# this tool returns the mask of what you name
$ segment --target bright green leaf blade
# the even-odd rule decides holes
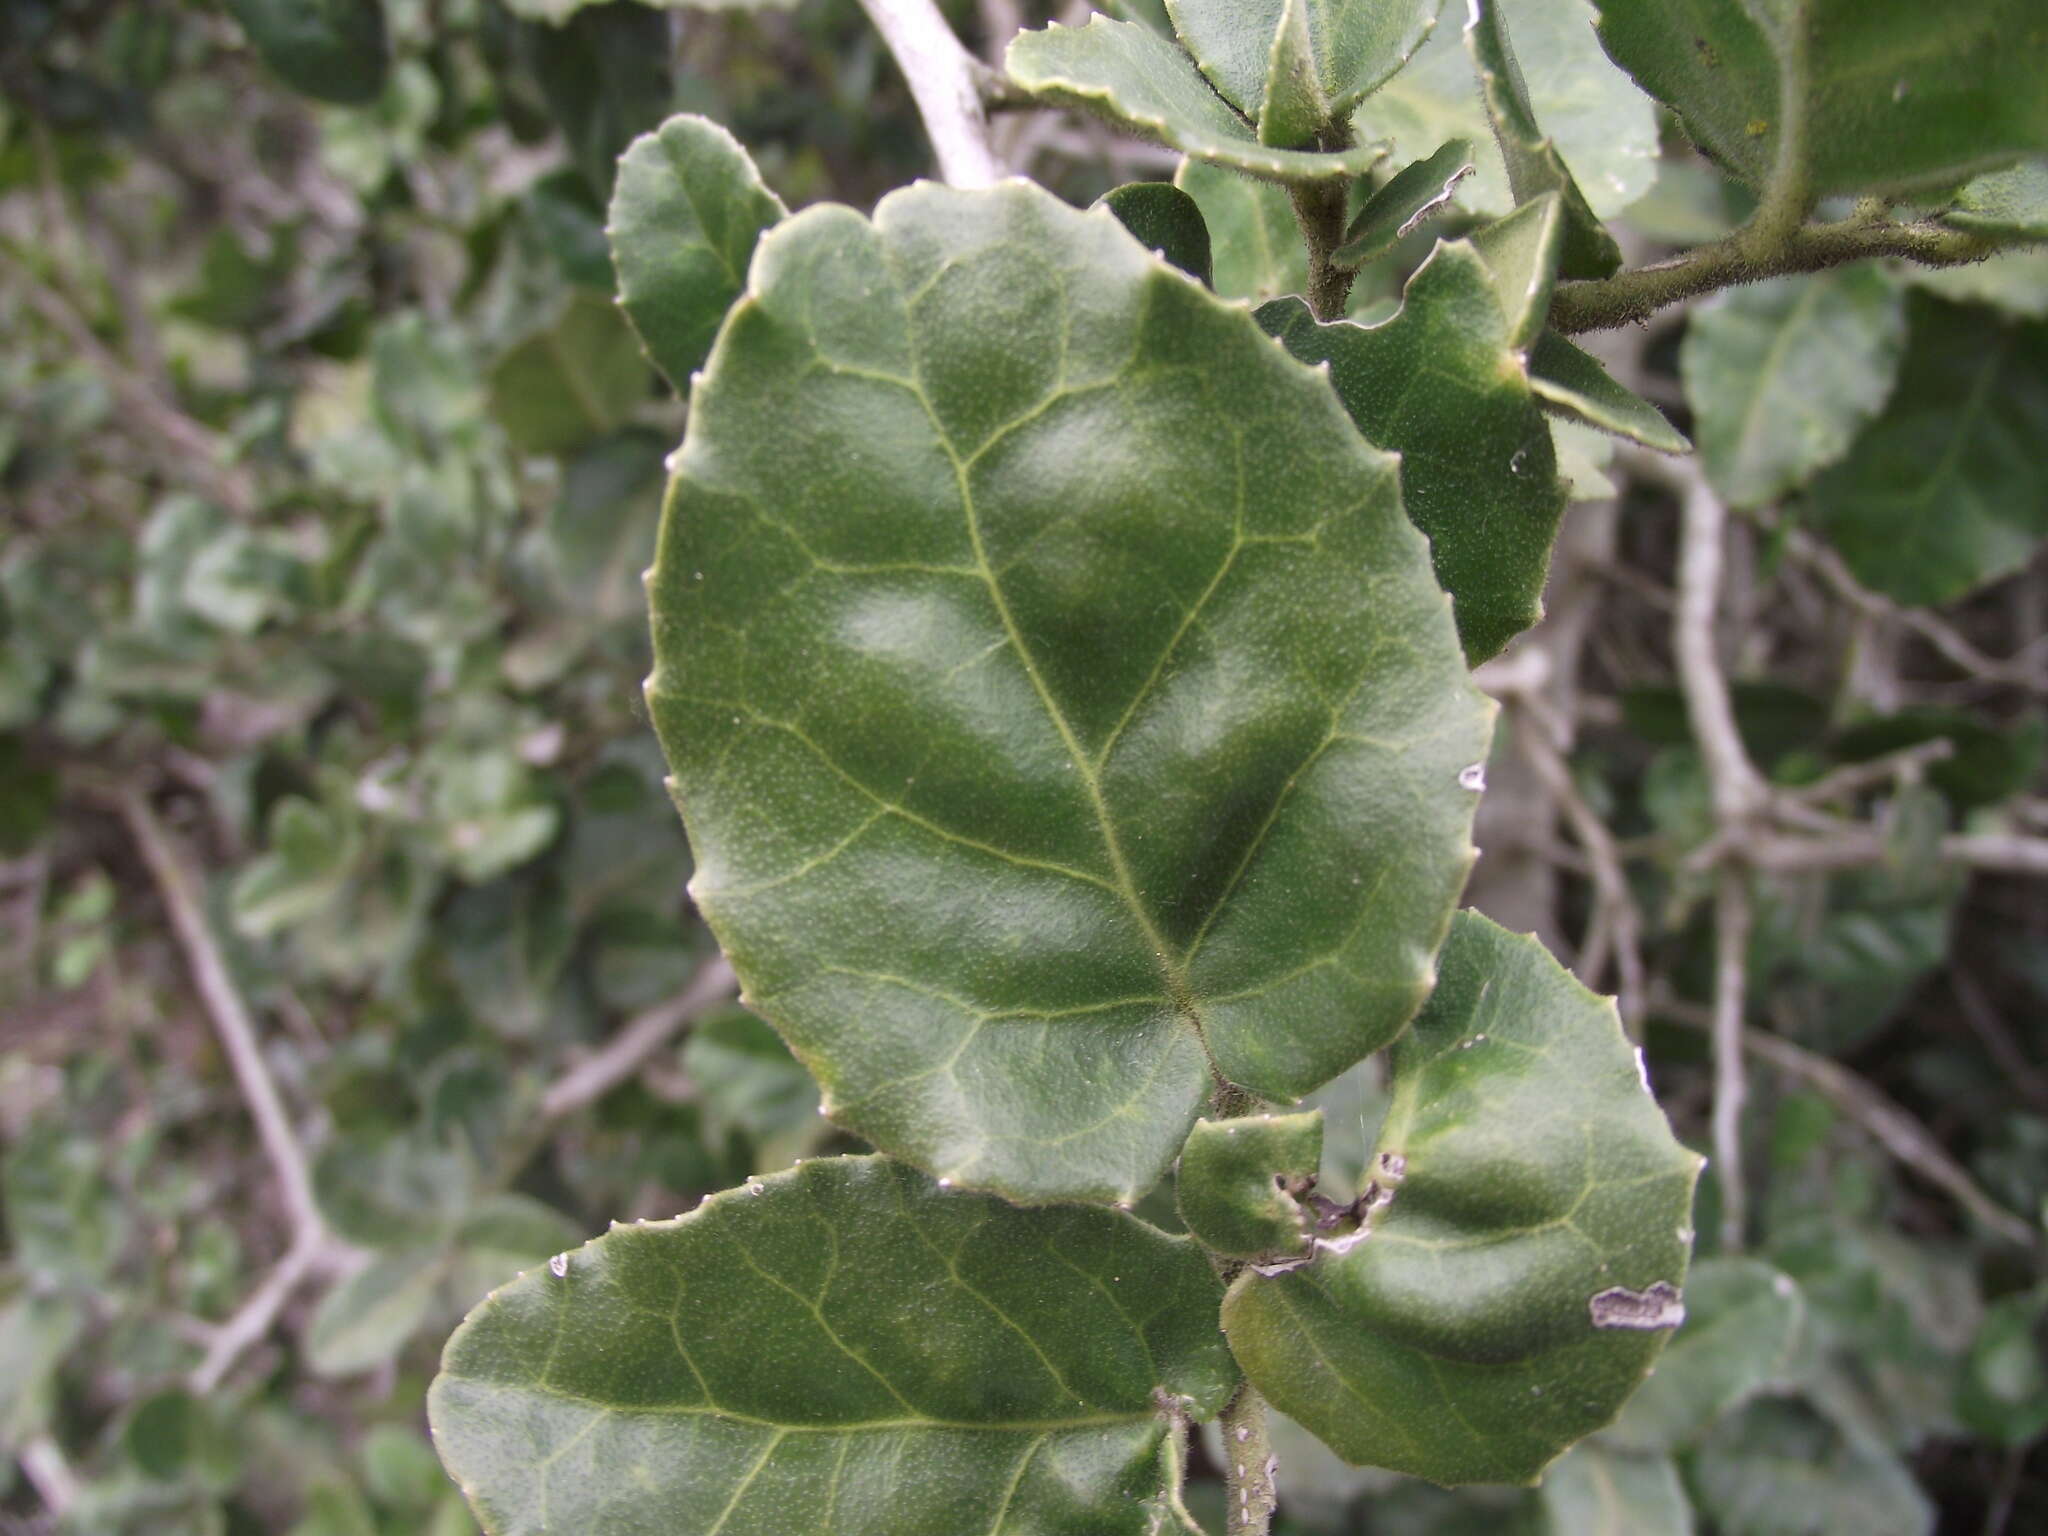
[[[1170,1403],[1197,1421],[1218,1412],[1236,1379],[1214,1325],[1219,1285],[1199,1248],[1120,1213],[1075,1207],[1023,1211],[989,1197],[939,1190],[919,1174],[881,1158],[826,1159],[712,1198],[686,1218],[617,1229],[493,1294],[451,1338],[428,1404],[438,1450],[493,1536],[572,1529],[586,1536],[652,1531],[764,1536],[825,1529],[837,1536],[952,1536],[988,1528],[1106,1536],[1154,1531],[1143,1501],[1162,1495],[1158,1456]]]
[[[1695,1525],[1691,1505],[1675,1465],[1668,1456],[1636,1454],[1610,1448],[1601,1438],[1581,1442],[1544,1473],[1540,1499],[1552,1536],[1693,1536]]]
[[[435,1290],[445,1268],[445,1254],[435,1247],[382,1255],[340,1282],[321,1299],[308,1326],[306,1349],[308,1363],[316,1375],[343,1375],[371,1369],[393,1358],[422,1326],[432,1306]]]
[[[1097,200],[1110,210],[1139,243],[1207,286],[1213,286],[1213,267],[1210,234],[1200,206],[1190,194],[1168,182],[1137,182],[1118,186]]]
[[[1906,308],[1900,284],[1880,268],[1862,267],[1782,279],[1726,291],[1692,311],[1679,359],[1705,469],[1717,490],[1735,507],[1773,502],[1846,454],[1859,431],[1879,412],[1890,394],[1905,350]]]
[[[1351,1242],[1325,1245],[1309,1267],[1273,1278],[1246,1273],[1233,1284],[1222,1313],[1233,1351],[1255,1387],[1348,1459],[1446,1483],[1532,1481],[1564,1448],[1609,1420],[1644,1377],[1683,1310],[1679,1289],[1689,1251],[1692,1190],[1701,1160],[1673,1140],[1609,1002],[1589,994],[1534,941],[1462,913],[1441,955],[1442,977],[1430,1002],[1392,1052],[1394,1095],[1378,1141],[1378,1166],[1403,1173],[1392,1199]]]
[[[1548,405],[1584,423],[1668,454],[1689,453],[1691,444],[1656,407],[1615,380],[1595,358],[1554,332],[1546,331],[1538,337],[1529,358],[1532,390]]]
[[[1519,350],[1534,343],[1545,327],[1565,238],[1565,220],[1561,198],[1545,193],[1502,218],[1473,232],[1469,239],[1492,275],[1506,321],[1508,345]]]
[[[1400,313],[1370,329],[1347,322],[1319,325],[1298,298],[1262,306],[1257,317],[1300,360],[1329,363],[1331,382],[1369,442],[1401,453],[1402,495],[1409,515],[1428,537],[1437,580],[1453,597],[1459,634],[1468,658],[1476,666],[1541,617],[1541,592],[1564,503],[1550,433],[1529,387],[1522,357],[1511,345],[1491,274],[1471,244],[1443,242],[1409,281]]]
[[[1145,27],[1097,16],[1081,29],[1056,25],[1018,35],[1005,55],[1008,73],[1017,84],[1042,98],[1102,113],[1134,130],[1204,160],[1280,181],[1310,181],[1349,177],[1362,173],[1386,153],[1376,145],[1331,152],[1283,149],[1261,144],[1253,126],[1214,91],[1186,53]]]
[[[320,100],[343,105],[362,105],[376,100],[383,90],[389,59],[382,0],[227,0],[227,6],[271,69],[294,90]]]
[[[1453,138],[1431,155],[1400,170],[1370,197],[1348,229],[1345,242],[1332,256],[1333,264],[1352,270],[1389,252],[1395,244],[1449,204],[1459,182],[1473,172],[1472,147],[1468,140]]]
[[[558,317],[511,348],[493,368],[490,377],[490,410],[518,449],[531,454],[556,454],[570,451],[622,427],[649,388],[647,365],[635,336],[614,305],[594,293],[574,289]]]
[[[744,288],[748,263],[761,232],[786,216],[784,205],[763,183],[750,157],[726,129],[701,117],[680,114],[632,143],[620,161],[609,212],[609,236],[624,310],[654,363],[680,392],[704,360],[725,314]]]
[[[1940,604],[2024,565],[2048,530],[2048,469],[2040,448],[2048,439],[2048,324],[2001,325],[1980,310],[1958,308],[1916,294],[1909,303],[1909,342],[1896,389],[1886,409],[1864,432],[1845,461],[1816,478],[1809,490],[1810,515],[1863,582],[1906,604]]]
[[[1980,177],[1966,185],[1957,196],[1953,207],[1942,215],[1945,223],[1976,232],[2032,241],[2048,240],[2048,161],[2033,160]]]
[[[872,224],[842,207],[810,209],[769,233],[697,391],[650,584],[657,666],[647,692],[698,862],[692,892],[760,1009],[820,1079],[833,1117],[887,1151],[956,1181],[1025,1199],[1136,1199],[1168,1165],[1218,1073],[1265,1097],[1294,1099],[1392,1038],[1417,1005],[1469,859],[1471,797],[1459,773],[1483,757],[1491,708],[1470,686],[1422,543],[1401,513],[1395,466],[1361,439],[1326,386],[1267,342],[1249,316],[1144,252],[1105,210],[1082,215],[1025,183],[973,194],[920,185],[884,199]]]
[[[1307,257],[1292,205],[1285,188],[1194,159],[1183,159],[1174,183],[1191,196],[1199,207],[1211,237],[1214,288],[1221,297],[1260,302],[1283,295],[1307,290]]]
[[[1307,1255],[1313,1235],[1313,1212],[1298,1199],[1315,1180],[1321,1163],[1323,1114],[1319,1109],[1300,1114],[1251,1116],[1219,1121],[1198,1120],[1180,1154],[1176,1184],[1178,1209],[1190,1232],[1209,1250],[1236,1258],[1265,1261]]]
[[[1609,53],[1642,87],[1674,109],[1700,148],[1753,187],[1763,187],[1778,160],[1787,102],[1800,126],[1799,161],[1812,191],[1821,195],[1934,187],[2048,148],[2048,37],[2036,0],[1963,0],[1933,10],[1920,0],[1693,0],[1600,0],[1600,36]]]
[[[1558,271],[1571,278],[1601,278],[1621,267],[1621,251],[1592,210],[1552,140],[1543,133],[1514,54],[1498,0],[1473,0],[1465,38],[1479,76],[1480,86],[1517,205],[1548,193],[1558,194],[1566,226]]]
[[[1686,1319],[1658,1362],[1655,1374],[1639,1389],[1602,1440],[1622,1450],[1665,1453],[1688,1445],[1726,1413],[1784,1378],[1806,1314],[1803,1297],[1791,1278],[1758,1260],[1717,1258],[1695,1266],[1686,1284]]]

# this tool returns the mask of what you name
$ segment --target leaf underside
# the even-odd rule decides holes
[[[1392,1053],[1393,1098],[1378,1139],[1377,1169],[1398,1158],[1399,1187],[1362,1240],[1284,1276],[1244,1273],[1231,1287],[1222,1314],[1234,1353],[1257,1389],[1349,1460],[1446,1482],[1530,1482],[1566,1447],[1610,1419],[1643,1378],[1678,1318],[1698,1157],[1676,1143],[1648,1090],[1610,1003],[1587,994],[1538,944],[1467,912],[1453,925],[1436,993]]]
[[[1117,1212],[1077,1207],[1022,1211],[985,1196],[937,1190],[925,1177],[880,1157],[824,1159],[720,1195],[678,1220],[621,1227],[492,1294],[451,1338],[428,1402],[437,1448],[492,1536],[709,1532],[753,1536],[828,1529],[835,1536],[956,1536],[965,1531],[1103,1536],[1156,1530],[1147,1502],[1163,1497],[1159,1451],[1172,1414],[1200,1421],[1220,1410],[1236,1378],[1213,1325],[1219,1285],[1198,1247]]]
[[[657,666],[647,693],[698,864],[691,890],[758,1008],[820,1079],[831,1115],[884,1150],[959,1183],[1023,1199],[1134,1199],[1161,1176],[1218,1075],[1268,1098],[1294,1099],[1393,1038],[1419,1003],[1470,856],[1464,768],[1484,757],[1491,708],[1471,687],[1421,540],[1402,514],[1394,463],[1361,440],[1324,384],[1265,340],[1249,317],[1143,251],[1105,210],[1082,215],[1025,183],[972,194],[924,185],[885,198],[873,223],[842,207],[810,209],[768,234],[693,401],[650,587]]]

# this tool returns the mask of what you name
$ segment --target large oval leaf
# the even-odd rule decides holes
[[[1608,1002],[1591,996],[1536,943],[1469,913],[1460,915],[1442,955],[1443,977],[1428,1006],[1393,1051],[1394,1096],[1379,1135],[1376,1168],[1401,1180],[1391,1198],[1349,1242],[1328,1243],[1309,1267],[1274,1277],[1248,1271],[1233,1284],[1222,1314],[1233,1350],[1255,1387],[1350,1460],[1445,1482],[1531,1482],[1565,1447],[1613,1417],[1681,1318],[1692,1192],[1701,1160],[1673,1140]]]
[[[1160,1450],[1172,1418],[1204,1420],[1222,1408],[1236,1377],[1214,1326],[1220,1285],[1199,1248],[1120,1213],[1076,1207],[1023,1211],[986,1196],[941,1191],[919,1174],[877,1157],[818,1161],[712,1198],[687,1217],[615,1230],[494,1293],[451,1338],[428,1403],[438,1450],[492,1536],[564,1531],[595,1536],[650,1532],[766,1536],[825,1530],[836,1536],[957,1536],[964,1531],[1110,1536],[1158,1529],[1144,1502],[1166,1495]]]
[[[1134,1198],[1161,1175],[1217,1076],[1273,1098],[1295,1098],[1392,1038],[1418,1004],[1469,858],[1470,799],[1459,772],[1483,756],[1490,708],[1470,685],[1422,542],[1402,517],[1394,463],[1362,441],[1323,382],[1264,340],[1249,316],[1143,251],[1105,210],[1082,215],[1025,183],[970,194],[924,185],[885,198],[872,224],[844,207],[810,209],[767,234],[693,401],[651,585],[657,667],[647,693],[698,862],[692,891],[758,1007],[820,1078],[834,1117],[884,1149],[949,1179],[1025,1199]]]

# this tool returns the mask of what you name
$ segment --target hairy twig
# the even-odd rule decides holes
[[[634,1017],[598,1051],[553,1083],[541,1097],[542,1119],[554,1121],[594,1102],[629,1079],[682,1028],[732,995],[736,982],[730,963],[719,955],[702,966],[679,995]]]
[[[1004,172],[990,141],[982,81],[989,72],[960,43],[933,0],[861,0],[862,6],[903,73],[931,141],[943,181],[960,188],[987,187],[1002,179]]]
[[[1226,1498],[1226,1536],[1267,1536],[1277,1503],[1276,1464],[1269,1435],[1267,1407],[1264,1399],[1249,1382],[1242,1385],[1221,1416]]]

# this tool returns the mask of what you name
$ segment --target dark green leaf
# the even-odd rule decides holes
[[[1717,490],[1736,507],[1771,503],[1847,453],[1856,435],[1885,405],[1906,348],[1906,306],[1898,280],[1876,267],[1855,267],[1730,289],[1692,311],[1679,358],[1688,402],[1694,413],[1704,467]]]
[[[585,290],[574,290],[556,319],[510,349],[490,373],[490,409],[519,450],[534,454],[563,454],[622,427],[649,388],[646,362],[632,332],[613,303]]]
[[[1888,407],[1866,430],[1845,462],[1822,474],[1809,489],[1811,516],[1863,582],[1908,605],[1946,602],[2027,562],[2048,530],[2048,465],[2039,448],[2048,438],[2048,324],[2002,326],[1984,314],[1915,295],[1909,304],[1910,340],[1898,383]]]
[[[1557,270],[1572,278],[1601,278],[1619,269],[1622,260],[1620,250],[1592,210],[1553,142],[1542,132],[1509,40],[1499,0],[1470,0],[1471,19],[1465,31],[1494,133],[1502,153],[1515,202],[1520,205],[1549,192],[1559,195],[1566,231]]]
[[[429,1403],[438,1449],[494,1536],[573,1528],[587,1536],[654,1530],[760,1536],[824,1529],[836,1536],[950,1536],[987,1527],[1095,1536],[1155,1531],[1168,1407],[1199,1420],[1218,1412],[1236,1379],[1214,1324],[1219,1285],[1199,1248],[1119,1213],[1076,1207],[1024,1211],[987,1197],[939,1190],[917,1173],[876,1157],[823,1160],[712,1198],[687,1218],[618,1229],[494,1294],[451,1339]]]
[[[1397,242],[1447,206],[1459,181],[1472,173],[1471,142],[1452,138],[1429,157],[1407,165],[1372,195],[1348,228],[1344,245],[1332,255],[1333,264],[1354,269],[1391,251]]]
[[[563,26],[528,23],[521,26],[522,51],[566,139],[571,156],[601,201],[609,201],[617,160],[634,139],[657,128],[667,114],[673,91],[669,19],[656,9],[627,0],[581,7]]]
[[[1692,445],[1657,408],[1615,380],[1596,359],[1554,332],[1546,331],[1538,337],[1528,360],[1532,390],[1550,407],[1578,421],[1666,453],[1687,453]]]
[[[1361,173],[1385,154],[1377,145],[1330,152],[1272,147],[1261,143],[1253,125],[1211,88],[1186,52],[1142,26],[1097,15],[1082,29],[1059,26],[1021,33],[1009,46],[1005,65],[1014,82],[1044,99],[1095,111],[1195,157],[1276,180],[1309,181],[1349,177]]]
[[[1397,316],[1370,329],[1347,322],[1319,325],[1299,299],[1278,300],[1258,310],[1258,319],[1304,362],[1328,362],[1332,384],[1368,442],[1401,453],[1402,498],[1413,522],[1429,536],[1436,578],[1454,600],[1460,638],[1472,664],[1485,660],[1538,618],[1549,553],[1565,503],[1548,428],[1530,390],[1523,359],[1512,343],[1488,266],[1469,243],[1442,243],[1410,280]]]
[[[1859,762],[1943,738],[1952,743],[1954,754],[1927,767],[1927,779],[1961,812],[1993,806],[2025,792],[2038,780],[2048,739],[2048,728],[2037,714],[2001,731],[1968,712],[1917,708],[1851,725],[1837,736],[1832,744],[1835,755],[1846,762]]]
[[[658,664],[647,693],[698,862],[691,890],[748,990],[825,1087],[828,1113],[872,1142],[937,1174],[1019,1198],[1134,1199],[1159,1178],[1218,1074],[1265,1097],[1294,1099],[1393,1037],[1416,1004],[1466,864],[1471,797],[1459,774],[1484,755],[1488,707],[1470,688],[1420,541],[1401,515],[1394,466],[1360,439],[1323,383],[1264,340],[1249,316],[1144,252],[1105,211],[1082,215],[1019,182],[975,194],[922,185],[884,199],[872,224],[843,207],[810,209],[769,234],[697,392],[650,586]]]
[[[1959,0],[1935,10],[1913,0],[1601,0],[1600,36],[1609,53],[1647,90],[1677,111],[1696,144],[1751,186],[1762,188],[1782,155],[1789,114],[1795,167],[1816,194],[1908,189],[1946,183],[2048,148],[2048,93],[2039,88],[2048,66],[2048,39],[2035,0]]]
[[[1180,1155],[1176,1186],[1179,1211],[1190,1232],[1209,1250],[1242,1259],[1270,1261],[1307,1255],[1313,1235],[1313,1212],[1299,1199],[1315,1181],[1321,1163],[1323,1116],[1320,1110],[1300,1114],[1197,1121]]]
[[[680,392],[707,355],[720,322],[745,285],[747,267],[760,233],[787,214],[780,200],[765,186],[750,157],[726,129],[697,115],[678,115],[633,143],[620,160],[609,212],[609,232],[623,307],[657,367]]]
[[[1690,1246],[1691,1197],[1701,1160],[1674,1141],[1608,1001],[1587,994],[1536,942],[1462,913],[1441,956],[1442,977],[1430,1002],[1392,1052],[1394,1095],[1379,1136],[1375,1173],[1382,1186],[1357,1234],[1322,1241],[1310,1266],[1272,1278],[1248,1272],[1233,1283],[1222,1313],[1233,1350],[1255,1387],[1348,1459],[1449,1483],[1533,1481],[1561,1450],[1610,1419],[1643,1378],[1684,1311],[1679,1291]]]
[[[382,0],[227,0],[227,6],[268,64],[293,89],[318,99],[345,105],[359,105],[375,100],[382,91],[389,60]]]
[[[1114,188],[1100,199],[1141,244],[1207,286],[1213,286],[1213,269],[1209,231],[1199,205],[1191,195],[1168,182],[1133,182]]]

